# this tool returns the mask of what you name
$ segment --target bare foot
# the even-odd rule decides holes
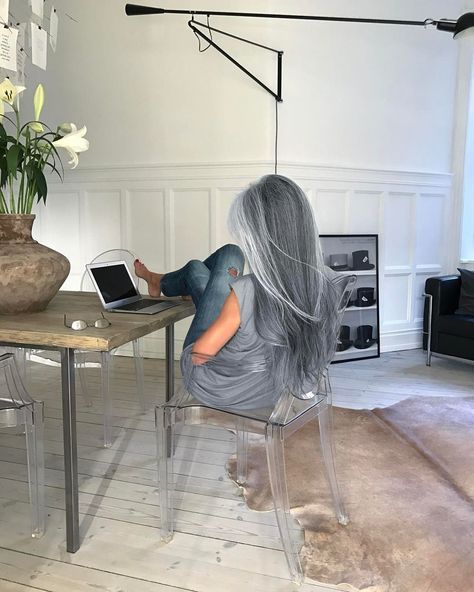
[[[135,272],[138,277],[145,280],[147,282],[149,295],[156,298],[160,296],[161,292],[160,285],[163,274],[159,274],[151,271],[138,259],[134,261]]]

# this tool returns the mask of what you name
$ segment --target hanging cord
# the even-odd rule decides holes
[[[278,127],[279,123],[278,114],[278,100],[275,100],[275,129],[274,152],[274,173],[277,174],[278,166],[278,131],[279,131]]]
[[[198,34],[194,31],[193,31],[198,41],[199,46],[198,47],[199,52],[202,53],[209,49],[210,46],[211,48],[211,44],[207,44],[209,45],[203,49],[201,47],[201,39]],[[207,15],[207,28],[209,32],[210,39],[213,40],[212,33],[212,27],[210,27],[210,17],[211,16]],[[193,22],[197,24],[201,24],[194,20],[194,14],[191,19],[191,22]]]

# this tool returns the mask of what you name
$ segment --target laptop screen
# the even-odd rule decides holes
[[[116,264],[91,268],[90,270],[106,304],[132,297],[139,295],[132,281],[124,263],[118,263]]]

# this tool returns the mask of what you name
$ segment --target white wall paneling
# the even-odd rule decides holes
[[[443,194],[432,194],[420,193],[417,200],[417,205],[416,220],[417,224],[416,245],[415,257],[418,265],[436,265],[443,258],[446,247],[445,243],[444,220],[445,200]]]
[[[402,326],[403,329],[409,328],[411,317],[410,313],[412,293],[412,284],[410,271],[400,272],[394,273],[385,272],[383,286],[383,306],[381,309],[381,322],[383,328]]]
[[[385,264],[393,269],[402,266],[408,262],[411,263],[413,244],[416,228],[413,223],[416,203],[416,195],[412,193],[397,193],[391,192],[386,195],[384,212],[385,214],[384,226],[385,230]]]
[[[153,269],[165,269],[170,259],[168,245],[170,241],[169,223],[167,223],[165,200],[165,192],[161,190],[137,189],[130,190],[126,189],[125,194],[125,227],[124,244],[141,259],[146,252],[147,256],[147,264]],[[151,239],[153,244],[149,243]]]
[[[170,193],[171,210],[173,211],[173,224],[170,239],[174,245],[174,257],[171,261],[171,266],[175,268],[182,267],[189,259],[204,259],[208,256],[212,249],[211,227],[215,236],[215,222],[211,225],[211,187],[201,188],[172,189]]]
[[[350,198],[347,216],[347,227],[349,232],[354,234],[369,233],[377,233],[380,226],[379,216],[382,205],[382,193],[375,191],[361,191],[355,190],[349,194]]]
[[[242,188],[235,185],[234,186],[225,188],[221,187],[216,188],[215,195],[215,212],[216,229],[214,234],[215,240],[213,244],[214,249],[219,246],[233,241],[226,222],[232,201],[236,195]],[[218,221],[223,221],[219,223]]]
[[[62,187],[55,187],[56,191],[52,191],[48,197],[48,208],[41,207],[37,208],[38,214],[33,229],[33,237],[65,255],[71,263],[70,273],[64,285],[64,289],[74,289],[78,287],[84,270],[83,262],[85,257],[83,250],[86,244],[83,240],[84,232],[82,221],[80,192],[78,190],[64,191]]]
[[[339,190],[318,188],[315,203],[315,210],[318,226],[321,233],[334,234],[343,233],[344,229],[347,225],[347,209],[348,199],[347,190]]]
[[[214,249],[232,240],[227,229],[227,215],[233,197],[251,181],[272,170],[271,163],[255,163],[137,166],[81,169],[69,172],[63,185],[51,179],[48,208],[37,207],[36,239],[66,254],[71,262],[71,272],[64,289],[78,289],[85,264],[103,249],[123,247],[135,252],[153,269],[165,272],[182,265],[190,258],[204,258]],[[422,293],[426,277],[449,271],[446,238],[449,234],[451,209],[450,175],[444,174],[325,167],[283,163],[279,171],[296,180],[305,190],[315,210],[321,234],[344,233],[379,233],[381,329],[382,351],[420,346],[421,338]],[[144,340],[146,356],[162,355],[164,351],[164,335],[158,333]],[[190,320],[179,322],[176,330],[177,352],[179,354]]]
[[[123,217],[121,193],[120,189],[112,190],[91,189],[84,192],[81,196],[81,207],[83,214],[83,234],[81,239],[88,238],[82,242],[86,262],[91,260],[101,252],[110,249],[124,247]]]

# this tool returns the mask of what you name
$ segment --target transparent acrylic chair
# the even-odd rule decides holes
[[[104,447],[110,447],[112,443],[112,401],[110,395],[110,374],[112,357],[118,350],[113,350],[109,352],[101,352],[100,364],[101,368],[101,392],[103,404]],[[98,254],[90,263],[117,261],[125,261],[134,281],[136,288],[140,292],[140,279],[134,274],[134,262],[138,257],[132,252],[125,249],[111,249]],[[139,339],[132,341],[138,399],[142,411],[146,412],[146,404],[144,394],[144,378],[143,359]],[[88,388],[86,372],[88,351],[78,351],[77,356],[77,365],[82,394],[88,405],[92,404]],[[80,291],[96,292],[86,269],[82,277]]]
[[[286,476],[284,449],[286,439],[314,418],[318,418],[323,459],[338,522],[345,526],[348,521],[339,490],[335,470],[332,432],[331,399],[330,387],[327,373],[329,362],[321,374],[312,393],[300,395],[285,392],[281,395],[274,408],[232,411],[208,407],[196,400],[184,388],[168,402],[155,408],[157,438],[161,523],[161,537],[164,542],[170,541],[173,535],[173,457],[175,446],[176,428],[182,425],[215,425],[237,431],[237,478],[241,484],[245,483],[247,468],[247,438],[249,433],[263,435],[265,440],[270,482],[277,521],[284,551],[292,580],[299,584],[303,583],[304,575],[299,553],[301,544],[299,532],[295,532],[291,515]],[[338,308],[340,322],[356,281],[356,276],[340,276],[334,282],[341,296]],[[264,371],[266,361],[245,364],[245,371]],[[217,358],[207,359],[206,364],[215,365],[220,373],[226,372]],[[228,371],[234,376],[237,368],[234,364]]]
[[[24,425],[26,440],[29,492],[31,508],[32,526],[32,536],[38,538],[43,535],[45,526],[44,477],[44,461],[43,440],[44,422],[43,403],[32,399],[24,385],[13,353],[0,354],[0,428],[18,427]]]

